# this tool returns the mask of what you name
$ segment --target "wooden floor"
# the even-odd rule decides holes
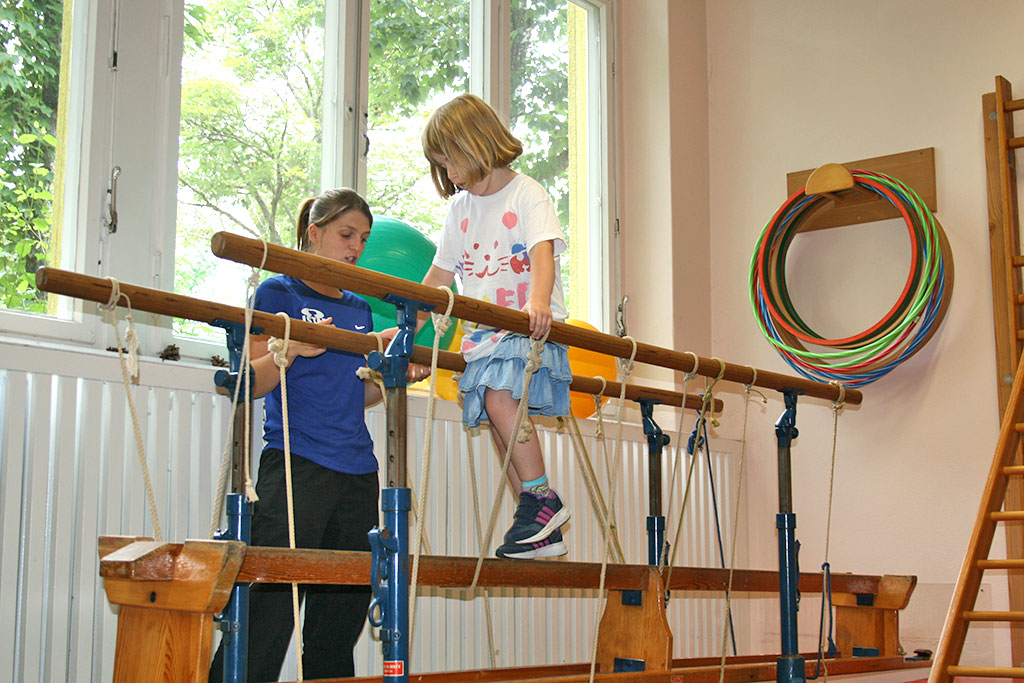
[[[570,664],[572,665],[523,667],[421,674],[410,674],[409,683],[449,683],[474,681],[492,683],[576,683],[589,681],[590,664]],[[640,683],[718,683],[720,676],[720,658],[701,658],[697,659],[677,659],[673,661],[673,669],[668,672],[640,672],[596,674],[595,681],[636,681]],[[829,676],[908,669],[929,668],[930,661],[906,661],[904,657],[860,657],[856,658],[835,658],[825,660]],[[774,681],[776,677],[776,655],[753,655],[727,658],[723,683],[751,683],[755,681]],[[817,664],[816,655],[805,655],[807,677],[814,676]],[[360,677],[334,680],[359,683],[382,682],[383,677]]]

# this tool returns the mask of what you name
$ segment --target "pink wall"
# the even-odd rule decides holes
[[[748,303],[747,272],[753,246],[764,225],[785,198],[785,174],[817,165],[935,147],[939,217],[952,244],[957,274],[953,301],[942,328],[923,350],[886,377],[866,388],[864,404],[841,413],[828,554],[835,571],[916,574],[920,586],[903,618],[903,646],[934,648],[973,522],[998,431],[981,104],[998,73],[1010,79],[1024,97],[1024,4],[1011,0],[971,3],[943,0],[785,2],[632,0],[619,3],[619,69],[622,121],[622,217],[626,238],[624,291],[631,295],[631,332],[637,338],[776,371],[792,373],[759,333]],[[896,298],[907,267],[907,241],[902,223],[890,221],[799,238],[788,263],[798,307],[828,336],[865,328]],[[816,568],[824,558],[832,428],[830,405],[806,399],[800,405],[794,467],[795,502],[804,568]],[[782,404],[774,393],[767,406],[751,409],[747,455],[747,506],[752,521],[743,540],[746,566],[772,568],[775,564],[776,471],[773,426]],[[968,659],[1008,666],[1005,630],[984,628],[968,642]],[[717,437],[738,440],[742,425],[741,394],[733,388]],[[1005,580],[989,576],[983,602],[1005,602]],[[805,603],[801,631],[813,648],[817,606]],[[777,646],[777,627],[767,607],[762,635],[768,648]],[[670,301],[674,323],[663,316]]]

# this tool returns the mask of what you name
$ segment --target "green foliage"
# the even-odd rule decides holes
[[[38,266],[45,265],[48,257],[53,195],[53,171],[55,155],[62,16],[62,0],[0,0],[0,167],[0,307],[16,310],[40,312],[45,311],[45,296],[34,287],[34,272]]]
[[[291,246],[294,214],[300,199],[315,193],[319,185],[324,30],[322,2],[310,0],[210,0],[200,7],[186,5],[187,36],[182,89],[179,212],[176,291],[199,292],[212,271],[193,262],[212,231],[225,228]],[[468,90],[468,3],[464,0],[374,0],[370,6],[369,83],[367,197],[375,213],[405,220],[430,236],[439,230],[446,208],[428,179],[419,136],[430,110],[451,95]],[[566,55],[550,43],[564,44],[566,33],[566,0],[519,0],[513,4],[513,126],[528,150],[515,167],[549,187],[566,224],[568,145]],[[188,68],[203,54],[215,57],[216,68]]]
[[[186,224],[179,220],[178,231],[183,239],[208,238],[210,232],[223,227],[281,244],[294,245],[293,214],[300,200],[316,192],[322,134],[320,119],[323,30],[320,3],[303,0],[256,3],[220,0],[191,15],[195,34],[202,38],[186,44],[182,91],[179,178],[184,203],[207,210],[204,214],[190,213],[190,217],[201,219]],[[202,52],[221,56],[219,71],[210,74],[196,57]],[[187,264],[177,261],[176,268],[187,268]]]

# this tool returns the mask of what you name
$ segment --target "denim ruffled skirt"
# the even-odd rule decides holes
[[[475,429],[481,422],[489,421],[484,402],[484,394],[487,389],[510,391],[513,398],[522,399],[525,370],[531,348],[531,338],[517,334],[505,334],[491,355],[468,363],[458,383],[460,392],[464,392],[463,407],[463,421],[466,427]],[[543,348],[541,367],[533,374],[529,389],[529,414],[559,417],[568,415],[570,411],[569,388],[572,378],[566,346],[548,341]]]

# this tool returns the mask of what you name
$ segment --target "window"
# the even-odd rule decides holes
[[[432,0],[415,3],[397,3],[386,0],[372,0],[370,9],[369,88],[367,127],[367,198],[375,214],[402,220],[435,239],[440,230],[447,212],[447,202],[439,197],[429,177],[428,163],[423,156],[420,135],[428,117],[436,107],[468,89],[470,68],[469,41],[469,22],[470,4],[467,0]]]
[[[181,104],[174,286],[175,292],[242,305],[248,268],[216,258],[209,250],[210,236],[218,231],[228,231],[295,248],[295,212],[302,199],[318,193],[321,183],[315,169],[321,168],[323,80],[325,35],[323,3],[305,0],[259,3],[235,0],[214,0],[186,7],[181,83]],[[186,319],[175,322],[175,333],[223,340],[223,332]]]
[[[0,4],[0,31],[3,35],[0,53],[0,310],[68,317],[71,306],[36,290],[34,275],[37,266],[50,265],[75,266],[75,244],[72,233],[65,230],[65,209],[73,216],[74,194],[64,189],[75,187],[77,175],[76,155],[68,153],[80,136],[79,129],[68,115],[69,103],[77,101],[80,89],[70,76],[80,72],[81,58],[72,54],[74,21],[70,3],[59,0],[22,0]]]
[[[225,229],[289,246],[294,244],[294,214],[300,200],[330,186],[350,185],[366,194],[376,214],[402,219],[428,235],[436,234],[448,209],[428,178],[419,138],[428,113],[459,92],[471,91],[489,100],[527,147],[516,168],[539,179],[554,197],[572,251],[564,262],[571,313],[603,328],[609,297],[602,257],[613,209],[607,199],[607,153],[607,57],[601,48],[607,10],[604,0],[257,0],[153,0],[144,3],[108,0],[68,0],[10,0],[0,7],[4,49],[0,54],[0,115],[7,118],[0,140],[0,330],[71,339],[105,348],[109,341],[92,306],[66,297],[51,301],[34,291],[33,270],[40,263],[241,306],[247,269],[211,256],[210,234]],[[194,340],[223,344],[223,332],[155,316],[137,316],[144,354],[153,355],[169,343],[178,343],[184,356],[208,357],[220,350]],[[116,233],[107,224],[115,195],[119,220]],[[116,194],[111,183],[120,168]]]

